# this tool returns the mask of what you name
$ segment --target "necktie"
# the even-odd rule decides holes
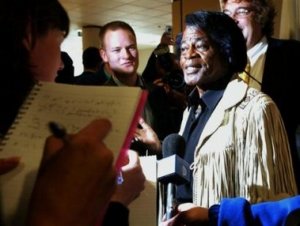
[[[239,77],[246,83],[249,84],[250,77],[249,76],[251,67],[249,62],[248,62],[243,72],[241,73],[239,73]]]

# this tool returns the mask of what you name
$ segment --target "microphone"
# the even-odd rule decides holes
[[[162,152],[163,158],[158,161],[157,171],[158,179],[162,183],[173,183],[177,185],[180,185],[185,183],[190,182],[191,175],[189,165],[183,158],[184,153],[185,149],[185,141],[183,137],[177,134],[170,134],[163,140],[162,147]]]
[[[163,140],[162,147],[162,152],[163,158],[158,161],[157,168],[158,181],[162,183],[167,185],[166,211],[166,218],[170,219],[174,214],[176,202],[175,197],[176,189],[176,185],[184,184],[185,183],[190,182],[191,175],[189,165],[183,158],[184,153],[185,149],[185,141],[183,137],[177,134],[170,134]]]

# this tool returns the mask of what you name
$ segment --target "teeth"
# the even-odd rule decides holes
[[[197,67],[187,67],[186,70],[187,73],[193,73],[199,70],[198,69]]]

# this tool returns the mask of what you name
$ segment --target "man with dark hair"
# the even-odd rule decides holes
[[[179,134],[183,136],[186,142],[184,158],[189,164],[193,172],[193,178],[191,184],[177,186],[176,198],[181,203],[193,202],[196,206],[207,207],[218,203],[225,197],[243,197],[251,203],[279,199],[285,196],[294,196],[297,192],[288,141],[279,111],[275,104],[269,96],[249,86],[236,75],[243,71],[247,63],[247,50],[242,32],[233,20],[224,13],[216,12],[198,11],[187,16],[185,29],[182,35],[180,65],[183,70],[185,82],[196,87],[190,94],[188,105],[184,113]]]
[[[58,71],[55,80],[56,83],[60,83],[73,84],[75,79],[74,74],[74,70],[73,61],[69,54],[67,52],[61,51],[61,66]]]
[[[101,73],[102,67],[101,67],[103,62],[99,52],[99,49],[95,47],[88,47],[88,48],[84,50],[82,57],[84,69],[83,73],[76,77],[76,84],[87,85],[103,85],[107,79],[107,75],[106,77],[105,74]]]
[[[179,214],[162,225],[200,225],[210,220],[210,225],[240,225],[244,225],[242,219],[249,213],[249,225],[253,225],[250,220],[255,220],[250,213],[250,209],[242,206],[270,200],[275,200],[283,197],[295,195],[297,191],[292,166],[291,156],[285,129],[278,109],[269,96],[249,86],[236,75],[245,69],[247,61],[246,46],[242,32],[233,20],[224,13],[216,12],[199,11],[187,15],[181,43],[181,53],[180,64],[183,70],[185,80],[187,84],[196,86],[189,96],[189,105],[184,114],[180,133],[187,142],[184,158],[190,163],[193,170],[193,185],[177,187],[177,199],[185,204],[180,205]],[[232,206],[223,198],[234,198],[239,196],[245,199],[231,199]],[[220,209],[205,209],[221,202]],[[293,208],[297,208],[300,202],[296,199]],[[280,209],[282,215],[288,213],[287,209]],[[231,211],[234,207],[240,211],[236,213]],[[213,212],[220,210],[221,215]],[[288,202],[281,204],[288,206]],[[278,207],[282,205],[278,202]],[[263,222],[267,219],[266,215]]]

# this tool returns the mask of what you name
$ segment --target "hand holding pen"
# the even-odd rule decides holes
[[[50,131],[55,137],[64,140],[62,141],[67,141],[67,132],[65,127],[60,124],[56,122],[54,122],[52,121],[48,123],[48,126]]]
[[[30,214],[28,218],[28,225],[36,225],[43,220],[37,216],[46,216],[52,219],[60,219],[63,221],[61,225],[70,225],[70,222],[76,222],[80,225],[90,225],[94,224],[100,213],[104,213],[107,205],[111,198],[116,186],[116,174],[113,162],[113,153],[105,145],[103,140],[108,133],[111,127],[110,121],[102,119],[92,121],[92,122],[76,134],[67,135],[66,131],[60,134],[61,130],[54,132],[53,127],[51,130],[55,135],[48,138],[45,145],[42,164],[37,178],[35,187],[31,197]],[[52,225],[58,225],[55,221]]]
[[[52,121],[48,123],[48,126],[51,133],[57,138],[58,138],[65,142],[63,143],[68,143],[68,137],[67,132],[65,127],[60,124]],[[117,184],[122,184],[124,180],[121,169],[118,173],[117,171],[117,176],[116,180]]]

